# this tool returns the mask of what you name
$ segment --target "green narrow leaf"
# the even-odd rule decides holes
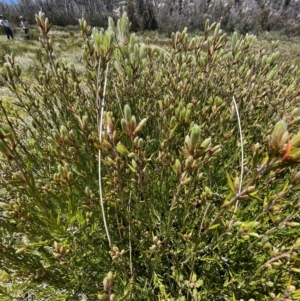
[[[300,300],[300,290],[296,290],[293,294],[293,296],[292,294],[293,298],[297,299],[295,300]]]
[[[261,198],[256,195],[254,195],[258,192],[256,191],[254,192],[249,194],[250,197],[257,200],[262,201],[263,201]]]
[[[210,227],[208,228],[211,230],[216,228],[220,226],[220,224],[215,224]]]
[[[300,269],[298,268],[291,268],[291,269],[293,272],[300,273]]]
[[[289,287],[291,284],[292,286],[292,276],[290,276],[286,286]]]
[[[230,188],[233,193],[234,191],[234,185],[230,175],[228,174],[230,173],[226,173],[227,181]]]
[[[254,232],[249,232],[248,235],[259,238],[260,237],[259,234],[258,234]]]
[[[129,164],[126,165],[130,168],[130,170],[135,173],[137,172],[135,168],[131,165]]]
[[[287,189],[289,185],[289,180],[287,180],[282,191],[283,192],[285,192]]]
[[[60,212],[58,212],[57,217],[57,225],[60,226],[61,217]]]

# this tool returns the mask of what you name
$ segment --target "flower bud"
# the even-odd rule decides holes
[[[300,146],[300,132],[298,133],[294,136],[293,137],[291,140],[291,144],[292,148],[296,148],[296,147]]]
[[[131,110],[129,106],[130,105],[125,105],[124,109],[124,113],[125,119],[129,125],[130,123],[131,125],[131,118],[132,120],[131,114]]]
[[[296,185],[297,184],[300,182],[300,170],[299,173],[298,171],[292,179],[292,184]]]
[[[9,204],[8,204],[4,202],[0,202],[0,208],[6,209],[10,207]]]
[[[186,147],[188,150],[189,152],[192,148],[192,146],[190,137],[187,135],[185,138],[185,143]]]
[[[276,152],[276,153],[280,151],[288,138],[288,133],[286,121],[280,120],[275,126],[269,140],[269,145],[270,149]]]
[[[234,182],[234,190],[236,193],[239,192],[240,178],[239,177],[235,177]]]
[[[109,272],[105,278],[104,278],[103,282],[103,286],[105,291],[109,291],[112,288],[113,284],[113,276],[112,272]]]
[[[135,127],[134,131],[134,135],[135,134],[141,130],[145,124],[147,120],[147,118],[145,118],[141,120],[137,127]]]
[[[130,125],[131,123],[131,128],[134,129],[137,127],[137,123],[136,118],[137,117],[133,116],[132,116],[131,121]]]
[[[123,131],[127,131],[128,128],[127,123],[125,119],[121,119],[121,126]]]
[[[255,191],[255,186],[249,186],[247,189],[247,193],[251,193]]]
[[[200,147],[206,150],[207,149],[211,146],[211,137],[210,137],[206,139],[202,142],[202,143]]]
[[[180,176],[182,172],[181,162],[177,159],[176,158],[175,163],[173,167],[174,172],[178,175]]]
[[[200,127],[198,125],[194,125],[191,131],[190,140],[191,138],[191,146],[194,150],[195,149],[199,140],[200,136]]]
[[[298,161],[300,158],[300,149],[298,148],[293,150],[292,150],[289,155],[288,158],[289,160],[294,161]]]
[[[194,161],[193,156],[190,155],[185,161],[185,167],[186,169],[190,169],[192,167],[193,161]]]
[[[291,292],[291,293],[295,292],[296,288],[294,285],[290,285],[287,287],[287,291]]]
[[[157,244],[159,240],[157,236],[154,236],[153,239],[153,243],[156,244]]]
[[[116,298],[115,294],[111,294],[109,300],[111,301],[115,301],[116,299]]]

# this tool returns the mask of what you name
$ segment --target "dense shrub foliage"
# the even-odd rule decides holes
[[[82,32],[86,38],[83,52],[84,74],[57,58],[48,34],[51,25],[41,12],[36,18],[42,33],[39,71],[30,84],[23,82],[21,72],[12,55],[8,56],[2,74],[15,96],[14,103],[1,102],[0,150],[1,168],[0,251],[1,291],[2,300],[18,300],[27,293],[40,300],[77,300],[81,297],[94,300],[299,300],[299,251],[300,247],[299,230],[300,139],[299,124],[299,69],[291,62],[282,63],[275,44],[269,49],[254,49],[255,36],[233,34],[230,38],[223,34],[218,24],[206,24],[203,36],[190,38],[186,30],[173,34],[169,47],[164,48],[139,42],[135,34],[129,34],[127,16],[123,16],[115,26],[111,19],[107,30],[90,29],[85,20],[80,20]]]

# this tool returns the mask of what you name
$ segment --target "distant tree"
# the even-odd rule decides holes
[[[145,5],[145,9],[143,15],[143,29],[146,30],[156,30],[158,27],[158,25],[154,10],[153,4],[152,3],[148,3]]]
[[[133,0],[127,0],[127,12],[128,18],[131,24],[131,30],[136,31],[140,30],[137,18],[135,11],[135,5]]]
[[[154,9],[153,4],[146,0],[147,1],[141,0],[136,0],[136,13],[139,24],[139,28],[142,30],[154,30],[158,28],[158,26],[156,18]]]
[[[181,0],[179,0],[179,14],[181,14],[183,9],[183,1]]]
[[[134,21],[133,20],[134,14],[134,4],[133,0],[127,0],[127,15],[130,22]]]

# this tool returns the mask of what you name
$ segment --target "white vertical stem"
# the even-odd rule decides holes
[[[102,213],[103,220],[107,238],[110,246],[111,246],[111,241],[109,233],[106,219],[104,206],[103,201],[102,179],[101,170],[101,151],[99,148],[98,155],[98,174],[99,190],[100,202]],[[104,88],[103,93],[103,97],[101,101],[101,106],[99,128],[99,140],[101,144],[102,138],[102,132],[103,120],[104,110],[105,98],[105,94],[107,83],[107,79],[109,63],[107,63],[105,77]],[[98,73],[98,78],[99,76],[99,71]],[[99,64],[100,66],[100,61]]]
[[[131,275],[132,278],[133,275],[132,259],[132,252],[131,237],[131,223],[129,223],[129,261],[130,259],[129,263]],[[130,191],[129,206],[129,213],[131,209],[131,193]]]
[[[241,169],[240,174],[239,189],[238,193],[240,194],[242,189],[243,176],[244,170],[244,157],[243,136],[241,124],[239,112],[237,104],[235,99],[233,96],[233,101],[237,117],[238,124],[240,137],[241,153]],[[238,205],[239,201],[237,201],[235,205],[234,213],[235,215]]]

